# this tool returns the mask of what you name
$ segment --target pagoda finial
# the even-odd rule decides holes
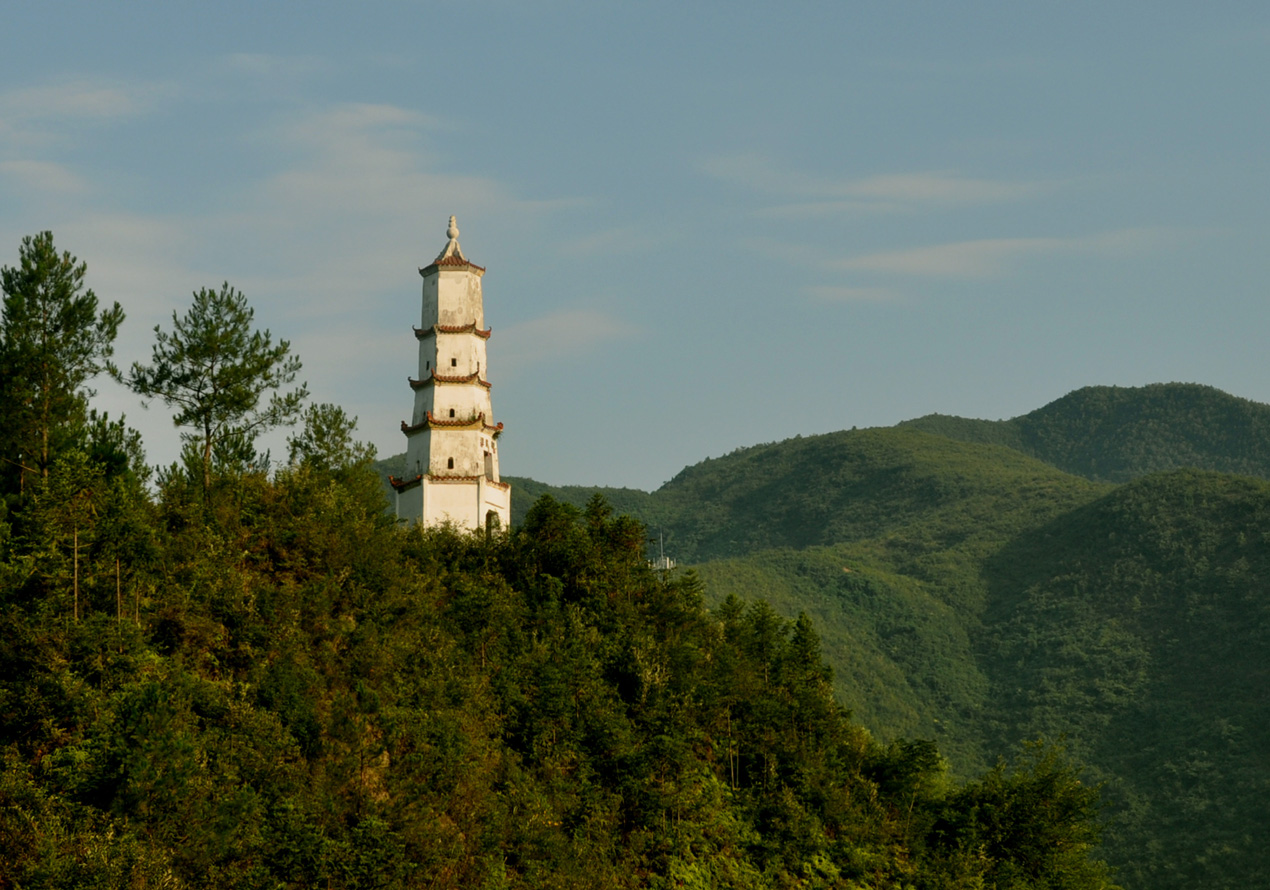
[[[445,259],[456,258],[459,260],[467,262],[461,251],[458,240],[460,232],[454,215],[449,216],[449,222],[446,233],[448,239],[447,243],[441,253],[437,257],[435,262],[439,262]]]

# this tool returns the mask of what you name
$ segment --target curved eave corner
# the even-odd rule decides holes
[[[389,475],[389,483],[397,493],[401,493],[422,483],[423,476],[421,474],[409,479],[399,479],[394,476]]]

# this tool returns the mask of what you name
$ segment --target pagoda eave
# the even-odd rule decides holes
[[[423,421],[415,424],[408,424],[404,421],[401,422],[401,431],[408,435],[424,429],[469,430],[483,430],[491,432],[501,432],[504,426],[500,421],[495,427],[486,423],[484,413],[479,414],[474,418],[449,420],[437,419],[428,410]]]
[[[478,482],[483,479],[487,485],[505,491],[510,489],[510,483],[493,480],[481,475],[446,475],[430,473],[426,474],[418,474],[408,479],[400,479],[394,476],[389,476],[389,481],[394,490],[400,493],[422,484],[425,480],[429,483],[451,484]]]
[[[423,278],[436,271],[443,270],[470,270],[482,277],[486,269],[461,257],[451,256],[437,259],[427,266],[419,269],[419,273]]]
[[[464,376],[452,376],[440,375],[433,369],[428,377],[422,380],[408,377],[408,381],[411,388],[416,391],[433,384],[452,385],[465,385],[476,384],[488,389],[492,389],[492,384],[487,381],[481,379],[477,373]]]
[[[445,325],[437,324],[424,328],[412,327],[417,340],[422,340],[429,336],[439,333],[451,334],[472,333],[478,337],[488,340],[492,333],[492,328],[483,330],[479,329],[474,321],[467,325]]]

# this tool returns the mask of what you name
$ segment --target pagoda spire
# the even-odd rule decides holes
[[[446,233],[448,240],[444,248],[434,261],[435,264],[451,258],[466,262],[466,258],[463,255],[458,240],[460,232],[454,215],[450,215]]]

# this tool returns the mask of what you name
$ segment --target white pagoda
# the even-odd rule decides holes
[[[486,349],[492,331],[484,326],[482,279],[485,269],[468,261],[461,252],[455,216],[450,217],[445,247],[432,263],[419,271],[423,279],[421,326],[414,329],[419,344],[418,377],[408,379],[415,396],[411,422],[400,425],[407,438],[405,478],[393,478],[398,520],[432,526],[448,522],[465,529],[507,527],[510,520],[510,484],[499,481],[498,440],[504,424],[493,422]]]

